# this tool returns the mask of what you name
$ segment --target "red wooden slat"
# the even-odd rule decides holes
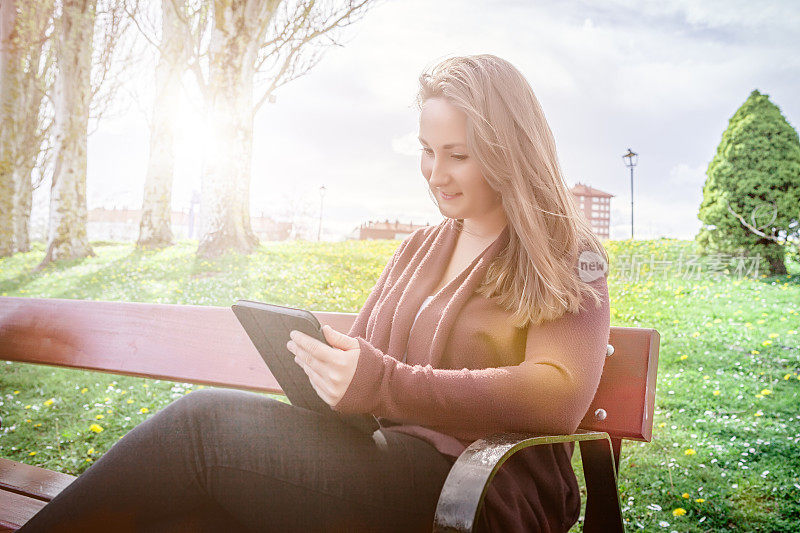
[[[41,508],[45,506],[47,502],[0,489],[0,532],[5,531],[15,531],[25,523],[38,512]]]
[[[44,501],[49,501],[69,484],[77,478],[74,476],[53,471],[43,468],[13,461],[0,457],[0,489],[18,493]]]
[[[75,367],[116,373],[271,392],[281,392],[279,387],[229,307],[222,307],[51,299],[0,297],[0,359]],[[614,354],[606,359],[602,379],[594,399],[580,426],[584,429],[608,432],[611,436],[647,441],[651,438],[659,341],[659,334],[655,329],[611,327],[610,343],[615,347]],[[329,323],[339,331],[348,331],[356,314],[313,312],[322,323]],[[594,411],[599,408],[606,410],[606,420],[595,420]]]
[[[101,371],[129,375],[277,393],[282,391],[229,307],[30,298],[0,297],[0,359]],[[356,314],[314,312],[321,324],[328,323],[337,330],[347,332]]]

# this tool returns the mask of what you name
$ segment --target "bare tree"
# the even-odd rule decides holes
[[[14,197],[16,189],[14,180],[15,150],[14,142],[16,134],[14,126],[13,111],[18,104],[19,92],[19,74],[16,67],[19,55],[17,31],[17,12],[16,1],[0,2],[0,257],[13,254],[15,246],[14,219]]]
[[[57,72],[53,97],[55,110],[54,127],[54,165],[51,185],[48,242],[44,258],[36,269],[41,269],[50,262],[95,255],[87,238],[86,167],[87,163],[87,141],[90,117],[96,123],[109,108],[122,77],[114,76],[115,68],[126,65],[126,60],[114,65],[115,54],[128,22],[122,0],[61,0],[59,13],[56,19],[56,56]]]
[[[178,10],[185,10],[186,6],[173,0],[162,0],[160,12],[160,32],[152,30],[155,26],[147,9],[141,9],[136,0],[128,13],[145,39],[156,49],[158,56],[155,72],[154,94],[150,121],[150,146],[137,247],[155,249],[174,244],[174,238],[171,227],[171,206],[174,171],[174,128],[173,111],[180,105],[181,79],[187,68],[187,46],[184,40],[183,18],[179,17]]]
[[[335,31],[350,25],[378,0],[315,1],[249,0],[197,0],[189,3],[183,20],[189,51],[189,67],[194,74],[203,96],[207,121],[212,138],[204,155],[201,195],[201,218],[203,230],[198,249],[198,256],[210,257],[232,250],[248,253],[259,243],[250,223],[249,205],[253,124],[254,116],[266,101],[270,101],[278,88],[306,73],[320,61],[323,52],[332,45],[343,46],[334,39]]]
[[[33,190],[39,186],[49,165],[49,132],[52,121],[52,109],[46,96],[52,87],[53,69],[53,56],[51,43],[54,3],[50,0],[24,4],[14,0],[5,0],[0,7],[0,42],[0,60],[2,71],[0,78],[0,101],[2,105],[2,124],[0,128],[0,183],[3,221],[0,231],[0,256],[19,251],[25,252],[30,249],[29,225]]]

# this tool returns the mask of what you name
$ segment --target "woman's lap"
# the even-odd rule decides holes
[[[219,521],[232,520],[251,531],[393,531],[430,530],[436,502],[452,462],[425,441],[398,432],[380,431],[371,436],[360,433],[334,419],[254,393],[230,389],[202,389],[173,402],[129,432],[52,502],[53,510],[44,509],[22,531],[41,531],[44,523],[76,521],[98,509],[107,509],[144,531],[176,530],[174,524],[201,512],[213,519],[219,510]]]

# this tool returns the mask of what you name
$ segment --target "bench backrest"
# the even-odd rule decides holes
[[[101,371],[111,373],[276,393],[283,392],[229,307],[32,298],[0,297],[0,359]],[[609,341],[614,353],[607,357],[598,391],[580,427],[584,429],[606,431],[613,437],[649,441],[651,436],[659,339],[656,329],[612,327]],[[355,318],[355,313],[314,312],[320,322],[346,333]]]

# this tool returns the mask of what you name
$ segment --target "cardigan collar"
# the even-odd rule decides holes
[[[400,267],[402,271],[378,306],[377,312],[372,314],[367,333],[367,340],[385,353],[398,357],[406,351],[413,324],[414,334],[424,336],[426,342],[420,344],[428,349],[428,353],[408,353],[408,364],[429,364],[436,368],[442,359],[448,338],[459,312],[484,279],[489,263],[507,246],[509,239],[509,229],[508,224],[496,239],[489,245],[457,276],[435,294],[433,299],[420,314],[416,324],[412,323],[421,304],[442,279],[455,249],[460,231],[455,219],[448,218],[429,233],[418,248],[405,250]]]

